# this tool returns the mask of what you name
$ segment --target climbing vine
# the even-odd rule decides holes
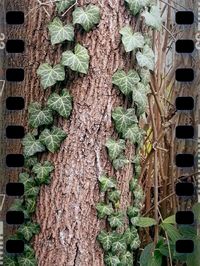
[[[87,74],[89,67],[89,55],[87,49],[80,44],[75,42],[75,25],[77,24],[87,32],[91,30],[100,20],[100,11],[98,7],[91,4],[84,7],[75,7],[72,13],[72,23],[66,25],[62,18],[70,8],[75,6],[76,1],[72,0],[61,0],[56,3],[57,12],[62,17],[56,17],[49,23],[48,27],[50,39],[52,45],[63,44],[70,42],[75,45],[73,50],[63,51],[63,46],[61,46],[62,54],[59,64],[53,65],[46,62],[42,63],[37,70],[37,74],[40,79],[41,85],[44,90],[51,90],[51,93],[46,103],[32,102],[28,108],[28,121],[29,129],[22,142],[25,161],[24,171],[19,176],[19,182],[23,183],[25,191],[23,197],[15,200],[10,209],[14,211],[24,211],[25,223],[18,228],[15,235],[12,236],[12,239],[22,239],[25,243],[25,248],[22,255],[14,256],[6,256],[4,262],[4,266],[33,266],[37,265],[37,260],[32,245],[32,240],[34,236],[40,232],[40,225],[34,222],[34,215],[36,208],[37,197],[42,185],[48,185],[51,181],[51,175],[54,170],[54,166],[51,162],[42,160],[43,154],[48,152],[53,153],[58,152],[62,143],[67,137],[67,133],[56,124],[57,118],[61,117],[64,119],[68,119],[72,111],[72,98],[69,91],[65,88],[66,78],[66,73],[68,70],[80,73]]]

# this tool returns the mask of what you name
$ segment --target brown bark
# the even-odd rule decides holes
[[[79,266],[103,265],[103,255],[101,249],[96,241],[96,237],[99,231],[105,225],[98,220],[95,205],[99,201],[98,176],[104,171],[111,175],[111,168],[104,145],[107,137],[115,133],[111,120],[111,109],[115,106],[122,104],[119,94],[112,85],[111,80],[112,74],[119,68],[128,67],[127,59],[120,43],[119,29],[126,24],[131,23],[131,17],[125,9],[124,2],[115,0],[105,1],[79,1],[79,5],[90,3],[97,4],[101,10],[101,22],[95,29],[88,33],[77,32],[77,40],[88,49],[90,56],[90,67],[88,75],[77,76],[68,86],[73,98],[73,111],[69,122],[61,119],[59,123],[69,135],[57,154],[48,156],[55,165],[55,172],[52,177],[51,184],[42,188],[38,202],[36,218],[41,227],[41,232],[35,239],[35,248],[39,266],[65,265],[70,266],[74,265]],[[47,25],[50,19],[41,8],[35,14],[31,13],[27,18],[26,31],[22,29],[12,34],[18,37],[26,37],[26,53],[23,60],[26,72],[26,78],[22,85],[14,85],[10,90],[13,95],[24,95],[27,104],[34,100],[43,101],[47,98],[39,84],[36,72],[39,64],[47,61],[51,63],[59,62],[59,49],[52,47],[48,39]],[[121,207],[125,209],[129,201],[129,181],[132,175],[126,173],[128,168],[116,174],[122,194]],[[27,110],[15,119],[12,115],[12,121],[23,123],[27,121]],[[23,6],[27,11],[37,6],[35,1],[24,0]],[[9,64],[20,66],[19,58],[12,58]],[[70,14],[67,15],[65,20],[69,20]],[[53,10],[48,10],[51,14]]]

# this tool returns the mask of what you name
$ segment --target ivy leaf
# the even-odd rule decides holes
[[[132,144],[136,144],[137,143],[138,133],[139,135],[139,130],[140,130],[137,124],[134,124],[128,127],[129,128],[124,128],[124,135],[123,133],[124,138],[128,139],[130,140]]]
[[[157,221],[155,219],[148,217],[140,217],[137,223],[136,222],[136,226],[143,227],[149,227],[157,224]]]
[[[129,266],[133,265],[133,254],[132,254],[128,251],[120,257],[121,265],[125,266]]]
[[[129,163],[129,161],[124,155],[120,155],[118,158],[114,159],[112,163],[114,168],[116,169],[114,170],[118,170],[122,168],[127,164]]]
[[[119,213],[114,213],[108,217],[109,225],[110,223],[111,228],[118,228],[123,226],[124,224],[124,217],[123,213],[117,212]]]
[[[24,207],[23,209],[23,200],[21,199],[15,199],[10,208],[9,209],[9,210],[14,211],[23,211]]]
[[[150,76],[151,78],[150,74],[151,75],[149,70],[144,68],[141,68],[139,74],[142,81],[142,84],[147,85],[150,81]]]
[[[141,242],[139,238],[139,235],[137,235],[135,239],[131,242],[130,246],[131,250],[135,250],[139,248],[141,244]]]
[[[127,1],[130,10],[131,12],[134,16],[138,14],[141,10],[142,8],[146,7],[149,3],[151,1],[147,0],[125,0],[126,3]]]
[[[25,167],[28,168],[32,168],[38,161],[37,156],[31,156],[33,157],[29,157],[25,158]]]
[[[112,83],[116,85],[123,94],[126,95],[130,94],[132,92],[132,88],[134,84],[137,84],[140,80],[140,78],[138,74],[135,70],[130,70],[126,75],[126,72],[122,70],[118,70],[117,73],[116,71],[112,77]]]
[[[54,170],[54,166],[48,161],[45,161],[43,165],[41,163],[37,163],[33,168],[32,170],[37,176],[36,175],[36,180],[38,183],[39,184],[49,184],[50,178],[50,173]]]
[[[124,46],[126,52],[129,52],[134,50],[138,48],[143,48],[143,47],[145,43],[144,38],[141,33],[138,32],[134,33],[132,28],[129,26],[124,26],[120,31],[121,36],[122,34],[122,42]]]
[[[45,63],[40,65],[37,71],[37,73],[40,77],[41,79],[41,83],[44,89],[48,89],[47,88],[52,86],[56,84],[57,81],[63,81],[65,78],[65,71],[63,66],[59,64],[58,64],[53,67],[47,63]]]
[[[26,253],[25,255],[21,256],[18,257],[18,262],[20,266],[36,266],[37,264],[37,262],[35,256],[30,253]]]
[[[127,228],[123,235],[123,238],[127,244],[128,245],[130,245],[134,240],[137,236],[138,235],[137,230],[137,229],[133,227],[129,228],[131,227]]]
[[[74,29],[72,25],[70,24],[63,26],[63,24],[61,20],[57,17],[49,24],[48,28],[50,32],[51,40],[51,44],[54,45],[60,43],[61,43],[67,40],[68,41],[73,41],[74,39]]]
[[[108,251],[111,247],[113,240],[112,234],[109,233],[105,231],[101,231],[98,236],[97,238],[100,243],[105,251]]]
[[[56,4],[59,15],[60,14],[69,8],[74,4],[76,3],[76,0],[58,0]]]
[[[34,212],[35,212],[36,208],[36,200],[33,198],[27,198],[25,201],[25,206],[28,213],[30,214]]]
[[[98,24],[100,20],[100,12],[99,7],[91,4],[84,8],[78,7],[74,10],[72,14],[73,16],[73,24],[80,24],[84,29],[84,30],[88,32],[89,31],[94,27],[94,25]]]
[[[108,266],[119,266],[120,264],[120,260],[118,256],[117,258],[117,256],[110,253],[109,252],[106,256],[105,254],[105,264]]]
[[[115,204],[116,203],[120,200],[120,198],[121,194],[119,190],[114,190],[108,193],[108,198],[111,202]]]
[[[143,52],[138,51],[136,55],[136,58],[138,63],[140,67],[147,67],[145,68],[152,70],[153,72],[155,64],[155,59],[153,50],[147,45],[145,45],[143,51]]]
[[[145,19],[145,21],[146,25],[147,25],[153,28],[153,29],[160,30],[162,25],[162,20],[159,8],[158,6],[152,6],[150,10],[150,11],[149,13],[146,9],[142,14],[142,15]]]
[[[122,139],[117,140],[119,141],[115,141],[115,140],[111,138],[109,139],[108,139],[105,145],[108,149],[110,159],[112,160],[117,158],[123,151],[124,149],[125,151],[125,141]]]
[[[31,184],[35,184],[34,183],[33,177],[32,179],[29,174],[25,172],[21,173],[19,175],[19,182],[24,184],[25,189],[27,185],[31,183]]]
[[[108,177],[104,175],[103,175],[99,177],[100,188],[102,192],[106,192],[109,188],[116,188],[116,180],[110,177]]]
[[[41,142],[41,143],[45,145],[49,151],[53,153],[57,151],[58,150],[60,146],[62,141],[67,137],[67,134],[61,129],[57,127],[53,126],[51,130],[47,129],[45,129],[42,131],[40,136],[39,139]]]
[[[69,67],[71,70],[86,74],[87,74],[89,66],[89,55],[87,49],[79,44],[78,44],[75,46],[74,53],[71,51],[66,51],[63,53],[62,54],[62,61],[61,61],[63,65]]]
[[[18,234],[19,233],[26,239],[24,240],[30,241],[34,234],[38,234],[40,230],[40,229],[39,225],[34,223],[29,222],[25,224],[20,226],[18,230]]]
[[[16,257],[12,256],[6,256],[5,254],[3,264],[1,265],[8,266],[17,266],[18,265],[16,259]]]
[[[114,211],[111,204],[107,205],[105,203],[101,202],[99,203],[98,203],[96,207],[98,214],[99,218],[102,219],[106,217],[107,216],[111,215]]]
[[[135,104],[136,102],[137,108],[137,113],[139,116],[143,114],[145,111],[148,105],[148,100],[146,96],[146,92],[143,87],[145,85],[141,84],[140,85],[136,87],[136,86],[132,88],[132,99]]]
[[[35,197],[33,198],[37,197],[37,196],[39,192],[39,187],[34,185],[34,184],[30,182],[26,184],[25,189],[24,195],[27,197]]]
[[[129,206],[127,210],[127,213],[130,218],[134,217],[139,216],[140,211],[139,208],[138,208],[134,206]]]
[[[69,93],[68,90],[64,89],[62,92],[62,94],[60,95],[56,93],[51,94],[49,98],[47,103],[49,108],[53,110],[58,112],[62,117],[68,118],[71,112],[72,108],[72,98]]]
[[[122,107],[116,107],[112,112],[112,118],[114,119],[116,128],[119,133],[123,133],[125,129],[126,129],[131,125],[134,123],[137,123],[137,118],[135,114],[135,110],[132,108],[130,108],[126,110]]]
[[[24,138],[22,142],[22,144],[24,147],[24,154],[26,157],[30,157],[39,152],[43,152],[45,149],[44,145],[38,140],[36,140],[36,138],[30,133],[28,133]]]
[[[35,103],[31,103],[29,106],[28,113],[29,111],[29,124],[34,128],[38,128],[40,126],[45,125],[49,125],[53,123],[53,119],[52,112],[49,108],[46,108],[46,107],[42,109],[41,106],[41,104],[37,102],[33,102]]]
[[[123,239],[119,239],[115,241],[112,243],[112,251],[115,255],[117,253],[122,254],[126,252],[127,246],[124,240]]]

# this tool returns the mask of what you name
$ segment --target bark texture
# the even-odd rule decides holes
[[[73,111],[69,121],[60,119],[58,123],[69,134],[57,155],[48,155],[48,159],[54,162],[55,168],[51,184],[42,188],[38,201],[36,218],[41,227],[41,232],[35,239],[34,245],[39,266],[76,266],[97,266],[104,265],[102,251],[96,241],[97,233],[105,225],[98,220],[95,205],[99,201],[98,176],[104,171],[113,175],[104,145],[107,138],[115,133],[113,127],[111,119],[111,109],[115,106],[122,104],[123,100],[112,84],[112,74],[119,68],[126,68],[130,66],[121,45],[119,29],[127,24],[131,24],[131,17],[125,9],[124,1],[112,0],[107,1],[103,0],[83,1],[78,1],[79,6],[90,3],[99,5],[101,12],[101,23],[89,33],[85,33],[77,29],[77,41],[88,49],[90,56],[90,67],[88,75],[78,75],[68,87],[73,97]],[[48,38],[47,25],[51,19],[45,13],[41,7],[37,12],[28,14],[26,22],[26,30],[20,29],[11,35],[26,38],[26,52],[23,61],[12,57],[9,63],[18,66],[23,62],[26,72],[24,84],[11,86],[10,91],[13,95],[24,95],[27,104],[34,100],[43,101],[47,99],[48,92],[44,94],[36,75],[36,71],[40,63],[46,62],[53,63],[59,62],[59,48],[51,46]],[[125,209],[129,201],[129,181],[132,175],[128,174],[129,166],[122,171],[118,172],[117,176],[122,194],[121,206]],[[27,125],[27,109],[16,117],[11,116],[13,121]],[[24,0],[23,8],[28,12],[39,4],[35,1]],[[63,20],[68,21],[71,15],[70,11]],[[12,1],[11,6],[20,5]],[[47,9],[51,15],[55,11]]]

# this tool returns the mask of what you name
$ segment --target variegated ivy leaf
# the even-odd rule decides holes
[[[108,177],[104,175],[103,175],[99,177],[100,188],[102,192],[106,192],[108,189],[112,188],[116,188],[116,180],[111,177]]]
[[[138,32],[134,33],[132,28],[129,26],[124,26],[120,31],[121,36],[122,34],[122,42],[124,46],[126,52],[129,52],[134,50],[138,48],[143,48],[145,41],[144,43],[144,38],[141,33]]]
[[[25,201],[25,207],[28,213],[31,214],[35,212],[36,208],[36,199],[34,198],[27,198]]]
[[[87,74],[89,66],[89,57],[88,50],[84,47],[79,44],[78,44],[75,46],[74,53],[71,51],[67,51],[63,52],[62,57],[62,61],[61,61],[63,65],[69,67],[71,70],[86,74]]]
[[[76,3],[76,0],[58,0],[56,4],[59,15],[60,14],[69,8]]]
[[[28,253],[22,256],[19,256],[18,258],[18,262],[19,264],[17,265],[24,266],[35,266],[37,265],[37,261],[35,257],[35,256],[32,255]]]
[[[9,209],[9,210],[14,211],[23,211],[24,207],[23,209],[23,199],[15,199],[10,208]]]
[[[48,184],[50,180],[50,173],[54,170],[54,166],[49,161],[45,161],[43,164],[39,163],[38,163],[33,167],[32,171],[36,174],[36,178],[35,178],[37,182],[37,183],[42,184]]]
[[[121,265],[127,266],[134,265],[133,260],[133,254],[131,252],[127,251],[127,252],[121,255],[120,258]]]
[[[148,100],[146,94],[147,94],[147,90],[145,86],[141,83],[138,83],[137,85],[132,88],[132,98],[133,102],[137,105],[137,115],[140,116],[144,113],[148,105]],[[147,85],[146,85],[147,87],[149,86]]]
[[[139,248],[141,244],[141,242],[139,238],[139,236],[138,236],[131,242],[130,247],[132,250],[135,250]]]
[[[48,28],[50,33],[51,39],[51,43],[52,45],[61,43],[67,40],[68,41],[73,41],[74,39],[74,29],[72,25],[71,24],[65,25],[63,27],[63,24],[61,20],[57,17],[49,24]]]
[[[117,73],[116,71],[112,77],[112,83],[116,85],[123,94],[128,95],[132,90],[133,85],[138,83],[140,80],[140,78],[138,74],[135,70],[130,70],[126,75],[126,72],[122,70],[118,70]]]
[[[35,197],[33,198],[37,197],[37,196],[39,192],[39,188],[40,187],[36,186],[30,182],[31,183],[27,183],[25,189],[24,195],[27,197]]]
[[[23,183],[25,188],[26,188],[27,185],[31,183],[33,185],[34,185],[34,181],[32,177],[30,177],[30,175],[28,173],[24,172],[19,174],[19,179],[20,183]]]
[[[40,226],[38,224],[29,222],[28,223],[21,225],[18,230],[18,233],[22,235],[25,239],[25,240],[30,241],[33,236],[33,235],[38,234],[40,230]]]
[[[3,265],[6,266],[17,266],[18,265],[17,262],[16,257],[12,256],[7,256],[5,255],[3,259],[5,259],[3,261]]]
[[[116,107],[112,112],[112,117],[115,123],[116,128],[118,132],[118,133],[122,133],[131,125],[138,122],[137,118],[135,114],[135,110],[132,108],[130,108],[126,110],[122,107]]]
[[[153,28],[153,29],[160,30],[162,25],[162,20],[159,8],[158,6],[152,6],[150,10],[150,11],[149,13],[146,9],[142,14],[142,15],[145,19],[145,21],[146,25],[147,25]]]
[[[24,147],[24,154],[26,157],[30,157],[39,152],[43,152],[45,150],[45,146],[30,133],[28,133],[24,138],[22,142],[22,144]]]
[[[124,223],[124,214],[119,212],[120,213],[114,213],[108,217],[108,221],[111,227],[112,228],[116,228],[123,227]]]
[[[108,149],[110,159],[113,160],[117,158],[125,149],[126,148],[125,143],[126,142],[122,139],[117,140],[117,141],[111,138],[109,139],[108,139],[105,145]]]
[[[108,251],[111,247],[113,240],[112,234],[109,233],[105,231],[101,231],[98,236],[97,238],[100,243],[105,251]]]
[[[88,32],[89,31],[97,24],[99,23],[100,19],[100,11],[99,7],[91,4],[84,8],[80,7],[78,7],[74,10],[72,14],[73,16],[73,24],[80,24],[84,29],[84,30]]]
[[[125,251],[126,253],[127,246],[126,242],[122,239],[120,239],[116,240],[115,242],[113,242],[112,247],[112,251],[115,255],[116,253],[123,254]]]
[[[114,170],[118,170],[122,168],[127,164],[129,163],[129,161],[124,155],[120,155],[120,156],[112,161],[113,167],[116,169]]]
[[[29,157],[25,158],[25,167],[28,168],[32,168],[38,161],[37,156],[31,156],[33,157]]]
[[[130,126],[123,131],[124,133],[123,135],[125,138],[130,140],[132,144],[136,144],[137,142],[138,135],[141,133],[139,133],[140,129],[137,124],[134,124]]]
[[[138,235],[137,230],[135,227],[128,227],[124,233],[123,236],[123,238],[128,245],[130,245],[137,236]]]
[[[140,209],[136,208],[138,207],[133,206],[129,206],[127,210],[127,214],[130,218],[134,217],[139,216],[140,212]]]
[[[63,81],[65,78],[65,71],[63,66],[59,64],[56,65],[52,67],[52,66],[47,63],[45,63],[40,65],[37,71],[37,73],[40,77],[41,79],[41,83],[44,89],[48,89],[47,88],[52,86],[56,84],[57,81]]]
[[[127,1],[130,10],[131,12],[134,16],[138,14],[141,10],[143,8],[147,6],[148,6],[148,5],[150,2],[150,0],[125,0],[126,3]]]
[[[141,67],[139,74],[141,78],[142,83],[145,85],[147,85],[150,81],[150,71],[148,69],[142,68]]]
[[[62,141],[67,137],[67,134],[61,129],[57,127],[53,126],[51,130],[48,129],[44,129],[41,133],[39,139],[43,145],[45,145],[49,151],[53,153],[57,151],[58,150],[60,146]]]
[[[96,207],[98,215],[99,218],[102,219],[106,217],[107,216],[111,215],[114,211],[112,205],[113,204],[110,204],[108,205],[102,202],[101,202],[97,204]]]
[[[142,52],[138,51],[136,55],[136,58],[139,66],[142,67],[147,67],[145,68],[149,69],[153,71],[154,70],[155,62],[155,58],[153,50],[147,45],[145,45],[143,50]]]
[[[115,204],[116,203],[120,200],[121,192],[118,190],[112,190],[114,191],[110,191],[108,194],[108,198],[111,202]]]
[[[72,98],[69,93],[68,90],[64,89],[60,95],[56,93],[51,94],[49,98],[47,103],[49,108],[50,108],[55,111],[56,111],[62,116],[66,118],[68,118],[71,112],[72,108]]]
[[[29,123],[33,128],[37,128],[40,126],[45,125],[49,125],[53,123],[53,118],[52,111],[48,108],[46,108],[46,107],[42,109],[41,104],[37,102],[33,102],[35,103],[31,103],[29,106],[28,113],[29,111]]]
[[[110,266],[119,266],[120,264],[120,260],[118,256],[111,254],[113,253],[107,253],[109,254],[105,255],[105,265]]]

